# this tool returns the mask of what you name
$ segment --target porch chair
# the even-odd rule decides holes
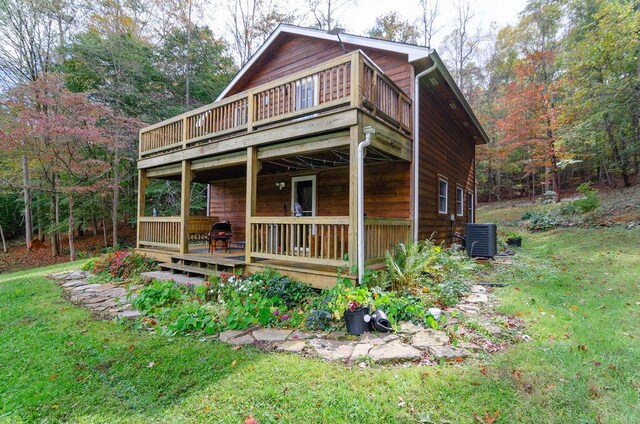
[[[229,241],[233,235],[230,223],[225,221],[214,223],[208,235],[209,254],[216,251],[218,241],[222,241],[225,248],[225,252],[228,252],[229,248]]]

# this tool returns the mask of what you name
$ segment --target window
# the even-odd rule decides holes
[[[473,223],[474,221],[474,195],[472,192],[468,192],[467,197],[468,218],[468,223]]]
[[[463,216],[464,214],[464,190],[462,187],[458,186],[456,188],[456,215],[459,216]]]
[[[318,103],[318,79],[316,75],[312,77],[309,77],[296,81],[296,93],[295,110],[299,110],[312,107]]]
[[[448,213],[448,181],[440,176],[438,186],[438,209],[439,213],[444,214]]]

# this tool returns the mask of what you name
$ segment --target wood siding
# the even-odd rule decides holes
[[[290,34],[282,35],[282,40],[272,45],[270,51],[265,53],[261,58],[261,62],[254,65],[227,95],[228,97],[257,86],[291,74],[320,64],[326,61],[345,54],[337,41],[333,42]],[[388,77],[392,80],[411,98],[413,89],[413,68],[408,62],[406,55],[371,49],[361,48],[364,53],[379,66]],[[360,47],[346,44],[345,48],[350,53]]]
[[[410,163],[399,161],[365,165],[365,212],[368,217],[391,218],[409,218],[410,214]],[[245,179],[228,180],[211,182],[210,214],[231,222],[235,241],[245,240]],[[317,171],[317,216],[347,216],[349,212],[349,182],[348,167]],[[278,174],[258,176],[258,182],[256,216],[291,216],[291,177],[312,174]],[[283,181],[287,184],[284,189],[279,190],[275,183]]]
[[[462,129],[461,125],[451,114],[448,106],[441,103],[430,90],[420,87],[420,150],[419,213],[419,239],[429,238],[435,231],[434,237],[440,241],[455,233],[463,234],[468,220],[467,193],[475,191],[475,145],[473,139]],[[438,213],[438,181],[440,175],[448,180],[448,210],[446,214]],[[456,186],[464,187],[464,201],[463,216],[457,216],[456,211]],[[450,219],[452,212],[455,216],[455,221],[452,230]]]

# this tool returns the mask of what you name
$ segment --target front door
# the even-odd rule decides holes
[[[312,216],[316,216],[316,175],[311,176],[293,177],[291,186],[292,188],[292,198],[291,203],[293,216],[303,216],[307,217]]]

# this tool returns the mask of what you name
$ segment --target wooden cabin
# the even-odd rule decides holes
[[[267,266],[320,288],[334,285],[339,267],[351,270],[359,264],[372,267],[383,263],[385,252],[398,243],[432,237],[443,241],[455,233],[463,233],[465,223],[475,221],[475,146],[487,142],[487,135],[434,49],[344,34],[336,36],[321,30],[280,25],[213,103],[140,130],[138,230],[137,250],[164,262],[163,268],[185,273],[251,272]],[[151,178],[181,180],[181,214],[177,216],[145,216],[145,188]],[[233,234],[226,249],[209,252],[205,236],[216,221],[229,221]],[[189,216],[190,191],[193,182],[208,184],[208,206],[206,216]],[[367,138],[370,144],[362,149],[364,158],[358,162],[358,148]],[[358,206],[358,184],[362,183],[363,207]]]

